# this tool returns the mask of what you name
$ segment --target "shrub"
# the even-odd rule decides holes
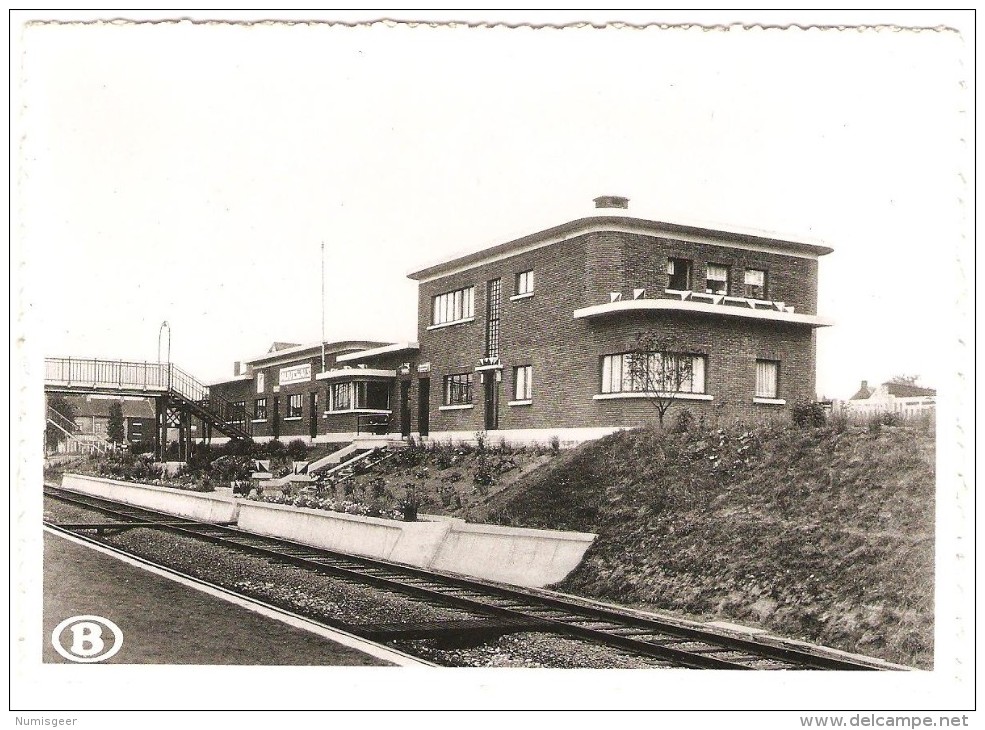
[[[676,415],[675,423],[673,431],[677,433],[684,433],[688,432],[694,427],[695,421],[694,415],[690,410],[685,408],[678,411]]]
[[[308,445],[301,439],[292,439],[287,445],[286,450],[288,455],[295,461],[303,461],[307,456],[309,449]]]
[[[824,426],[826,421],[826,415],[824,409],[820,403],[816,402],[803,402],[793,406],[791,413],[791,417],[794,424],[801,428],[811,428]]]
[[[476,448],[480,452],[485,450],[487,441],[487,433],[482,430],[475,432],[474,436],[475,440]]]
[[[285,445],[278,439],[273,439],[266,444],[265,450],[268,455],[273,457],[280,456],[285,453]]]
[[[549,441],[549,445],[551,453],[556,456],[559,452],[560,448],[560,438],[556,435],[552,435]]]

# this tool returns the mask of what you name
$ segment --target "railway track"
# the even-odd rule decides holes
[[[473,644],[516,632],[546,632],[617,648],[671,666],[706,669],[833,670],[873,670],[890,668],[875,660],[867,660],[817,648],[786,645],[780,642],[762,641],[672,622],[630,611],[540,592],[325,550],[282,539],[245,532],[233,526],[204,523],[46,485],[44,495],[107,515],[110,521],[86,523],[45,523],[48,527],[78,535],[107,534],[140,527],[171,531],[312,570],[346,581],[400,593],[437,606],[463,608],[471,618],[410,623],[402,622],[363,624],[335,623],[335,627],[379,643],[432,638],[445,643]]]

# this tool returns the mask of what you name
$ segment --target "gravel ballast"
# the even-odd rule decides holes
[[[134,528],[118,534],[101,538],[102,542],[231,590],[318,620],[352,626],[381,623],[426,623],[435,621],[474,618],[478,616],[464,610],[432,605],[395,592],[351,583],[302,568],[171,532],[146,528]],[[668,666],[656,659],[638,657],[616,649],[548,634],[521,633],[503,636],[477,646],[449,648],[431,640],[390,642],[393,647],[445,666],[459,667],[639,668]],[[98,512],[46,498],[44,505],[44,519],[54,522],[104,522],[112,520]]]

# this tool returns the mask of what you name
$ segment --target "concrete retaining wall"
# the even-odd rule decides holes
[[[508,527],[482,524],[453,523],[429,566],[434,569],[471,575],[502,582],[529,587],[541,587],[560,581],[576,567],[596,537],[594,534]]]
[[[64,474],[62,480],[62,486],[85,494],[113,499],[130,505],[149,508],[192,519],[209,522],[234,522],[237,518],[239,505],[236,500],[216,496],[209,494],[82,475]]]
[[[456,518],[421,515],[422,521],[407,522],[251,501],[81,475],[65,474],[62,483],[66,488],[176,515],[211,522],[236,522],[241,529],[259,534],[287,539],[327,549],[529,587],[541,587],[561,580],[576,567],[596,536],[591,534],[471,524]]]

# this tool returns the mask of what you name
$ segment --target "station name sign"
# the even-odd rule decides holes
[[[283,368],[279,369],[279,377],[278,381],[280,385],[309,381],[311,378],[311,363]]]

